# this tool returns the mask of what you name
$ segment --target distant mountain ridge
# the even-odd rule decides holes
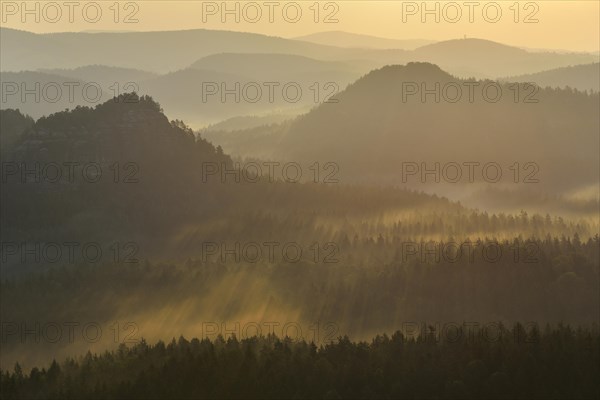
[[[147,80],[158,76],[158,74],[138,69],[115,67],[100,65],[87,65],[71,69],[47,69],[43,68],[38,70],[40,72],[58,75],[71,78],[76,78],[83,81],[100,83],[101,84],[111,84],[118,83],[123,84],[127,82],[139,82],[143,80]]]
[[[163,73],[187,67],[200,58],[213,54],[226,52],[239,53],[271,53],[294,54],[326,60],[359,58],[360,52],[351,50],[258,34],[241,32],[198,29],[193,30],[115,33],[78,33],[74,32],[43,34],[38,34],[1,27],[0,41],[5,55],[2,59],[0,66],[3,71],[14,71],[47,68],[74,68],[86,65],[100,64],[129,68],[138,68],[142,66],[149,71]]]
[[[294,39],[320,44],[339,47],[356,48],[389,49],[400,49],[411,50],[435,42],[434,40],[416,39],[404,39],[406,40],[385,38],[369,35],[352,33],[341,31],[327,31],[296,37]]]
[[[262,54],[224,53],[201,58],[187,68],[161,75],[135,69],[94,65],[71,69],[47,69],[40,71],[6,72],[0,74],[2,81],[11,82],[11,86],[32,88],[39,83],[41,88],[57,82],[64,92],[58,101],[22,102],[20,91],[7,97],[1,108],[16,108],[36,118],[79,105],[95,105],[121,93],[133,91],[153,96],[173,118],[184,120],[194,126],[199,127],[237,116],[264,114],[272,112],[297,114],[302,110],[306,111],[330,94],[339,92],[365,72],[348,63],[318,60],[302,56],[283,54]],[[301,88],[297,101],[286,101],[283,91],[286,84]],[[94,87],[89,90],[94,100],[88,101],[83,95],[83,88],[86,83],[101,87],[102,96],[96,100]],[[77,96],[71,101],[67,95],[67,82],[78,82],[75,92]],[[222,93],[227,90],[235,91],[223,100]],[[274,85],[273,94],[266,85],[269,81]],[[256,96],[258,101],[246,101],[249,96]]]
[[[245,53],[220,53],[204,57],[191,64],[190,68],[211,70],[242,75],[263,80],[275,80],[283,78],[292,80],[305,78],[314,79],[321,79],[322,75],[327,74],[329,79],[340,79],[347,80],[349,76],[357,78],[363,70],[349,63],[334,61],[325,61],[294,54],[260,53],[249,54]]]
[[[2,71],[68,68],[99,64],[125,68],[143,68],[151,72],[166,73],[186,68],[203,57],[221,53],[291,54],[326,61],[340,61],[350,63],[365,71],[391,64],[401,64],[417,61],[432,62],[455,74],[462,76],[492,77],[516,75],[572,65],[599,62],[598,54],[577,53],[529,52],[518,48],[480,39],[467,39],[451,40],[427,45],[413,50],[344,48],[251,33],[196,29],[197,30],[114,33],[66,33],[38,34],[1,27],[0,43],[4,52],[0,65]]]
[[[596,56],[586,53],[530,52],[520,48],[482,39],[468,38],[470,39],[456,39],[433,43],[419,48],[413,52],[411,61],[428,62],[438,65],[443,69],[455,75],[462,77],[471,77],[495,79],[500,76],[512,75],[502,72],[521,70],[521,71],[536,72],[552,68],[597,61]]]

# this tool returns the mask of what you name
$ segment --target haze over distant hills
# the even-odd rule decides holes
[[[291,114],[306,111],[340,91],[364,73],[361,69],[343,62],[322,61],[302,56],[282,54],[259,54],[227,53],[208,56],[197,60],[190,67],[162,75],[134,69],[93,65],[71,69],[45,69],[40,72],[4,72],[0,78],[17,93],[8,92],[1,107],[19,109],[35,118],[79,105],[95,105],[121,93],[134,91],[153,96],[173,118],[182,119],[194,126],[203,126],[233,117],[247,115],[260,115],[273,112]],[[34,88],[37,82],[41,88],[48,87],[48,97],[54,96],[54,89],[50,87],[57,82],[63,93],[58,102],[44,100],[36,102],[23,101],[19,87]],[[103,95],[96,98],[96,89],[89,88],[91,101],[86,101],[83,95],[83,86],[88,82],[100,85]],[[71,101],[67,96],[69,82],[77,82],[76,97]]]
[[[592,63],[590,64],[576,65],[544,71],[532,74],[528,74],[504,78],[501,80],[516,82],[535,82],[538,86],[545,87],[558,87],[563,88],[568,87],[584,91],[587,90],[600,91],[600,63]]]
[[[216,131],[220,135],[226,132],[228,132],[252,128],[264,129],[265,126],[278,124],[290,119],[294,118],[294,114],[268,114],[261,116],[243,116],[230,118],[215,124],[212,124],[203,129],[202,128],[203,137],[208,137],[204,134]]]
[[[221,53],[204,57],[193,63],[190,68],[218,71],[221,72],[242,75],[262,81],[272,81],[284,79],[290,81],[321,80],[326,79],[333,80],[340,79],[344,81],[357,78],[364,70],[349,62],[324,61],[292,54],[255,53],[251,54],[243,53]]]
[[[452,103],[441,96],[438,102],[432,93],[424,98],[419,94],[407,96],[403,84],[416,82],[432,89],[436,83],[464,86],[466,82],[456,78],[432,64],[414,63],[404,66],[389,66],[372,72],[360,79],[338,95],[339,104],[323,104],[279,129],[265,128],[263,142],[256,129],[238,132],[239,147],[235,146],[235,131],[224,135],[222,144],[216,132],[210,132],[210,138],[230,153],[251,156],[244,153],[245,148],[261,151],[254,156],[299,160],[336,161],[345,179],[374,183],[402,183],[402,162],[428,162],[429,168],[435,163],[493,160],[503,166],[504,182],[510,186],[557,193],[597,184],[599,167],[597,158],[599,122],[596,114],[600,104],[598,94],[591,95],[564,90],[542,89],[535,93],[521,84],[519,101],[515,101],[513,89],[506,84],[502,88],[504,95],[496,102],[484,101],[481,89],[486,81],[477,82],[473,101],[469,102],[465,85],[460,99]],[[539,167],[534,185],[513,185],[508,168],[516,162],[523,164],[531,161]],[[418,177],[407,183],[423,188]],[[462,184],[450,184],[449,187],[459,188]],[[531,97],[532,102],[525,101],[526,95]]]
[[[528,52],[518,48],[480,39],[463,39],[440,42],[421,47],[413,51],[398,49],[361,49],[330,46],[283,38],[250,33],[198,29],[181,31],[110,33],[71,33],[37,34],[2,27],[0,40],[3,50],[3,55],[0,65],[3,71],[33,70],[43,68],[73,68],[97,64],[137,69],[141,66],[147,71],[165,73],[188,67],[199,59],[213,54],[224,53],[291,54],[327,61],[339,61],[350,62],[365,72],[390,64],[402,64],[412,61],[426,61],[438,64],[450,72],[462,76],[491,77],[517,75],[577,64],[598,62],[598,55],[579,53]]]
[[[340,90],[359,76],[359,73],[327,71],[316,71],[303,74],[287,73],[285,69],[274,75],[278,77],[269,79],[266,72],[247,70],[248,75],[243,75],[243,63],[236,63],[221,70],[218,62],[214,64],[207,63],[207,69],[187,68],[152,79],[140,83],[140,92],[151,95],[160,102],[165,111],[174,118],[182,119],[194,126],[201,126],[238,116],[263,114],[277,112],[296,114],[307,111],[318,104],[314,97],[316,92],[310,88],[316,83],[322,88],[327,82],[335,82]],[[294,97],[294,102],[285,98],[285,85],[290,85],[289,94]],[[322,100],[326,93],[322,89],[319,94]],[[253,58],[260,61],[260,54]],[[213,64],[216,69],[209,69]]]
[[[154,78],[158,76],[158,74],[138,69],[113,67],[102,65],[89,65],[71,69],[44,69],[44,68],[37,70],[40,72],[78,79],[82,81],[98,83],[102,85],[110,85],[116,82],[122,83],[131,82],[138,82]]]
[[[197,30],[162,32],[119,32],[36,34],[3,27],[0,39],[3,51],[1,79],[5,85],[30,88],[39,83],[42,87],[56,83],[63,87],[65,82],[74,81],[81,87],[90,82],[102,85],[102,94],[92,102],[84,100],[80,89],[75,97],[67,101],[63,95],[58,101],[24,102],[19,94],[3,97],[1,108],[17,108],[35,118],[78,105],[93,105],[125,92],[132,91],[153,96],[173,118],[185,120],[194,127],[201,127],[238,116],[263,116],[269,114],[295,115],[308,110],[341,90],[361,76],[383,66],[418,61],[430,62],[459,77],[491,78],[535,73],[555,67],[597,62],[598,55],[578,53],[530,52],[523,49],[481,39],[462,39],[433,43],[413,50],[344,48],[256,34],[223,31]],[[292,101],[283,100],[281,90],[288,83],[295,83],[303,90],[300,99]],[[240,86],[237,92],[252,93],[250,100],[229,95],[224,100],[221,89],[227,90]],[[274,82],[278,87],[275,98],[268,100],[266,82]],[[346,33],[326,33],[324,37],[351,39]],[[219,91],[205,98],[206,83]],[[262,91],[257,101],[253,98],[257,85]],[[358,43],[375,39],[362,36]],[[398,40],[385,45],[401,45]],[[3,86],[3,95],[11,92]]]
[[[368,60],[377,55],[370,50],[358,50],[338,48],[259,34],[201,29],[177,31],[111,33],[78,33],[74,32],[47,34],[38,34],[6,28],[2,28],[0,40],[4,55],[0,64],[3,71],[14,71],[44,68],[74,68],[87,65],[99,64],[129,68],[138,68],[142,66],[149,71],[165,73],[187,67],[202,57],[220,53],[268,53],[293,54],[325,60],[358,59]]]
[[[96,97],[96,91],[92,88],[89,92],[89,97],[85,98],[82,89],[86,82],[79,79],[51,73],[35,71],[24,71],[20,72],[1,72],[0,77],[2,88],[1,109],[18,109],[22,112],[36,119],[62,110],[74,108],[78,105],[90,105],[89,99]],[[111,92],[106,90],[98,101],[99,102],[113,96]],[[25,90],[31,90],[28,94]]]
[[[434,43],[434,40],[416,39],[408,39],[404,40],[384,38],[368,35],[339,31],[327,31],[296,37],[294,39],[325,45],[340,47],[353,48],[388,49],[401,49],[412,50],[424,45]]]
[[[587,53],[529,52],[520,48],[482,39],[454,39],[435,43],[418,48],[411,55],[411,61],[424,61],[436,64],[445,70],[461,77],[494,78],[505,75],[516,75],[517,73],[506,73],[505,71],[520,71],[536,72],[555,67],[559,67],[596,61],[596,57]]]

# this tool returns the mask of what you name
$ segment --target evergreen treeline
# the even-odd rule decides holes
[[[182,337],[167,344],[148,345],[144,340],[131,348],[121,345],[118,350],[98,355],[89,353],[78,359],[68,359],[59,365],[55,360],[48,368],[33,368],[27,375],[17,363],[12,372],[2,371],[1,378],[3,399],[230,399],[336,398],[371,399],[596,399],[600,393],[600,383],[597,378],[600,371],[600,336],[597,329],[574,329],[569,326],[546,327],[542,329],[515,324],[510,330],[501,326],[493,338],[481,335],[481,331],[458,328],[462,338],[438,336],[433,328],[418,335],[405,335],[399,331],[390,336],[380,334],[369,342],[352,342],[346,335],[319,347],[314,344],[270,335],[239,340],[234,336],[189,341]]]

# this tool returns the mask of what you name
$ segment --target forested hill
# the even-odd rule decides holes
[[[345,186],[335,176],[335,169],[321,167],[316,171],[309,169],[313,163],[306,163],[301,166],[306,183],[286,183],[281,166],[269,177],[269,168],[259,162],[259,170],[244,171],[245,164],[237,165],[222,150],[195,134],[181,121],[169,121],[158,103],[149,97],[128,93],[92,108],[80,107],[43,117],[35,122],[16,110],[2,110],[2,128],[0,136],[10,144],[3,148],[2,232],[6,240],[65,240],[72,237],[87,238],[101,241],[152,236],[159,229],[169,233],[185,224],[196,225],[229,213],[248,216],[267,210],[271,213],[293,210],[316,214],[336,212],[341,215],[352,210],[364,215],[417,206],[424,209],[431,206],[448,212],[463,208],[442,198],[393,189],[370,190]],[[326,177],[331,175],[333,184],[323,184]]]
[[[158,226],[171,226],[188,217],[190,212],[197,209],[197,213],[210,212],[217,203],[218,190],[207,190],[201,184],[203,163],[231,165],[230,158],[204,139],[198,138],[180,121],[169,121],[158,104],[149,97],[140,97],[130,92],[93,108],[80,107],[41,118],[34,123],[14,110],[2,110],[2,118],[15,114],[15,123],[3,125],[0,135],[11,143],[3,149],[2,232],[6,240],[22,238],[26,231],[30,240],[37,238],[43,241],[78,236],[94,235],[96,240],[108,240],[130,232],[147,232]],[[192,198],[191,194],[200,192],[204,195]]]
[[[160,105],[150,97],[127,93],[92,108],[79,106],[74,109],[56,113],[41,118],[23,132],[13,145],[12,153],[15,158],[19,158],[39,160],[43,158],[71,161],[79,159],[86,161],[128,159],[158,163],[163,161],[180,159],[210,161],[227,161],[220,151],[205,140],[197,139],[189,128],[179,121],[170,122],[163,113]],[[14,127],[7,132],[2,129],[2,136],[15,137]]]
[[[371,72],[334,97],[339,101],[334,104],[324,104],[302,117],[296,119],[285,135],[278,150],[296,158],[308,157],[337,160],[344,172],[354,176],[378,180],[398,176],[402,162],[411,161],[441,162],[492,161],[502,164],[531,161],[539,164],[541,181],[539,186],[564,188],[597,182],[599,165],[596,155],[599,145],[597,111],[600,107],[600,95],[564,89],[539,88],[525,83],[516,84],[455,78],[434,65],[425,63],[411,63],[404,66],[390,66]],[[577,164],[572,154],[577,154]]]
[[[508,167],[516,163],[535,163],[538,167],[536,188],[551,193],[576,189],[597,183],[599,166],[596,154],[600,143],[597,111],[600,107],[600,95],[566,89],[544,88],[529,84],[456,78],[429,62],[389,66],[370,72],[333,97],[331,102],[319,105],[308,113],[276,128],[265,127],[265,135],[261,136],[254,130],[225,133],[221,142],[218,132],[211,132],[210,137],[230,154],[252,156],[247,152],[254,151],[258,155],[301,160],[305,159],[337,161],[344,179],[369,183],[402,184],[402,169],[405,162],[426,163],[430,169],[435,163],[496,162],[504,167],[504,179],[501,183],[510,182]],[[469,181],[465,170],[455,187]],[[479,172],[474,178],[476,182],[484,182]]]

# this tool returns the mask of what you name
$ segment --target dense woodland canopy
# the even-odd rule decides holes
[[[325,399],[358,398],[523,399],[569,399],[598,398],[600,387],[597,377],[600,372],[600,337],[597,326],[591,329],[574,329],[569,326],[526,327],[517,323],[512,328],[500,327],[492,340],[477,330],[461,331],[465,335],[439,338],[434,329],[416,336],[405,336],[399,331],[390,336],[378,335],[368,342],[353,342],[344,336],[318,347],[314,344],[270,335],[239,340],[234,336],[190,341],[182,337],[167,344],[160,342],[152,346],[143,341],[132,347],[120,346],[117,351],[86,355],[26,372],[17,364],[12,371],[2,371],[2,398],[13,399],[128,399],[135,398],[158,399],[199,399],[228,398],[243,399],[320,398]]]
[[[433,257],[405,256],[400,246],[378,240],[340,244],[337,263],[315,262],[310,254],[299,262],[274,261],[236,262],[230,256],[224,263],[215,256],[204,261],[199,257],[180,264],[148,262],[91,265],[83,263],[66,266],[55,266],[46,272],[4,280],[2,284],[1,310],[4,321],[25,329],[76,320],[80,326],[90,322],[99,323],[106,334],[100,348],[114,346],[109,333],[114,321],[131,321],[138,327],[137,334],[153,340],[179,335],[196,336],[203,322],[223,321],[230,325],[240,321],[276,321],[281,325],[291,322],[299,322],[304,329],[317,321],[331,322],[336,325],[335,333],[347,334],[354,339],[366,339],[379,332],[393,332],[405,322],[436,323],[471,321],[476,323],[530,321],[540,325],[564,322],[585,326],[596,322],[600,307],[597,290],[600,283],[598,272],[600,246],[597,238],[586,241],[548,238],[544,240],[502,244],[505,257],[495,262],[486,261],[476,252],[472,260],[464,256],[455,262],[442,258],[436,262]],[[72,354],[65,337],[57,343],[33,344],[34,336],[23,339],[17,328],[16,334],[8,334],[3,343],[4,369],[8,361],[29,360],[27,367],[45,362],[50,358]],[[523,257],[514,262],[515,247]],[[75,342],[78,347],[84,344],[80,335]]]

